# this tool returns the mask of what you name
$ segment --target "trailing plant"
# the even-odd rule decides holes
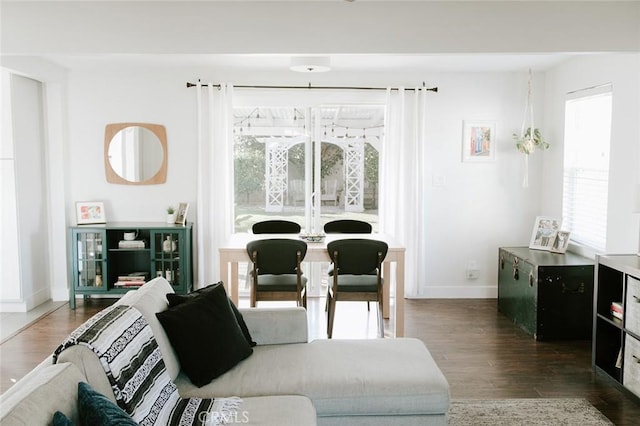
[[[531,132],[531,127],[528,127],[522,136],[518,135],[514,133],[513,137],[516,142],[516,146],[519,151],[523,153],[528,155],[534,152],[536,148],[540,150],[544,150],[548,149],[550,145],[543,138],[538,128],[534,128],[532,137]]]

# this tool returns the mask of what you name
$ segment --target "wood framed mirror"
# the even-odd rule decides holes
[[[142,123],[113,123],[107,125],[105,129],[104,157],[106,178],[109,183],[132,185],[145,185],[160,184],[166,182],[168,156],[166,130],[164,126],[158,124]]]

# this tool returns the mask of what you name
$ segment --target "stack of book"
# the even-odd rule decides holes
[[[616,302],[612,302],[610,307],[611,313],[613,317],[622,320],[623,318],[623,308],[622,303]]]
[[[145,247],[145,241],[141,240],[120,240],[117,246],[121,249],[144,249]]]
[[[114,285],[115,287],[120,288],[134,288],[142,286],[147,280],[147,277],[145,273],[135,273],[131,274],[122,276],[118,276],[118,281]]]

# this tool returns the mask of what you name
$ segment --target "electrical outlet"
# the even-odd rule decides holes
[[[477,269],[467,269],[466,274],[467,279],[472,280],[478,279],[479,277],[479,270]]]

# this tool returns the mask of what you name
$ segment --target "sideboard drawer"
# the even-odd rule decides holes
[[[635,394],[640,397],[640,342],[631,335],[627,333],[625,341],[624,372],[623,370],[623,385]]]
[[[627,289],[625,315],[625,328],[639,336],[640,336],[640,280],[630,276],[627,276]]]

